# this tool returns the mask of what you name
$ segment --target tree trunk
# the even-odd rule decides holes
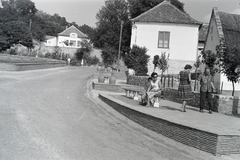
[[[234,82],[232,80],[233,91],[232,92],[232,96],[234,96],[235,89]]]

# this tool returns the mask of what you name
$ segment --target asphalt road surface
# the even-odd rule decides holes
[[[104,160],[163,160],[167,159],[184,160],[229,159],[235,156],[224,156],[218,157],[181,144],[144,128],[137,124],[129,120],[102,102],[96,99],[96,94],[90,91],[89,80],[96,69],[92,67],[66,67],[60,68],[32,71],[16,72],[0,72],[0,160]]]

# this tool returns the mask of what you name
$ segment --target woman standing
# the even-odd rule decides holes
[[[179,95],[179,97],[182,101],[182,111],[185,112],[186,112],[186,101],[191,99],[193,95],[191,89],[191,84],[190,86],[191,80],[191,75],[190,71],[192,68],[192,66],[188,64],[184,67],[184,70],[182,71],[180,71],[179,76],[180,81],[178,89]]]
[[[160,94],[161,92],[161,83],[159,79],[158,78],[158,74],[154,72],[151,75],[150,84],[147,89],[145,94],[143,94],[142,98],[142,102],[139,104],[143,105],[147,105],[147,102],[151,103],[150,104],[150,106],[153,106],[155,101],[154,102],[154,97],[156,94]]]

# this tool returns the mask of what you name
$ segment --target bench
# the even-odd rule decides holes
[[[139,100],[138,97],[138,95],[140,95],[145,92],[145,91],[144,87],[131,85],[127,85],[129,86],[121,86],[121,87],[124,91],[125,89],[126,97],[131,98],[132,98],[137,101]]]

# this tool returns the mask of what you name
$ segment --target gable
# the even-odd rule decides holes
[[[200,25],[201,23],[196,20],[192,18],[187,14],[183,12],[176,7],[171,4],[171,3],[167,1],[163,1],[163,2],[159,4],[151,9],[145,12],[132,20],[134,22],[148,22],[167,23],[172,23],[189,24]]]
[[[77,36],[77,38],[88,38],[87,35],[86,35],[79,30],[74,26],[72,26],[66,29],[62,32],[57,35],[60,36],[69,36],[67,37],[72,36],[74,35],[74,32]]]

